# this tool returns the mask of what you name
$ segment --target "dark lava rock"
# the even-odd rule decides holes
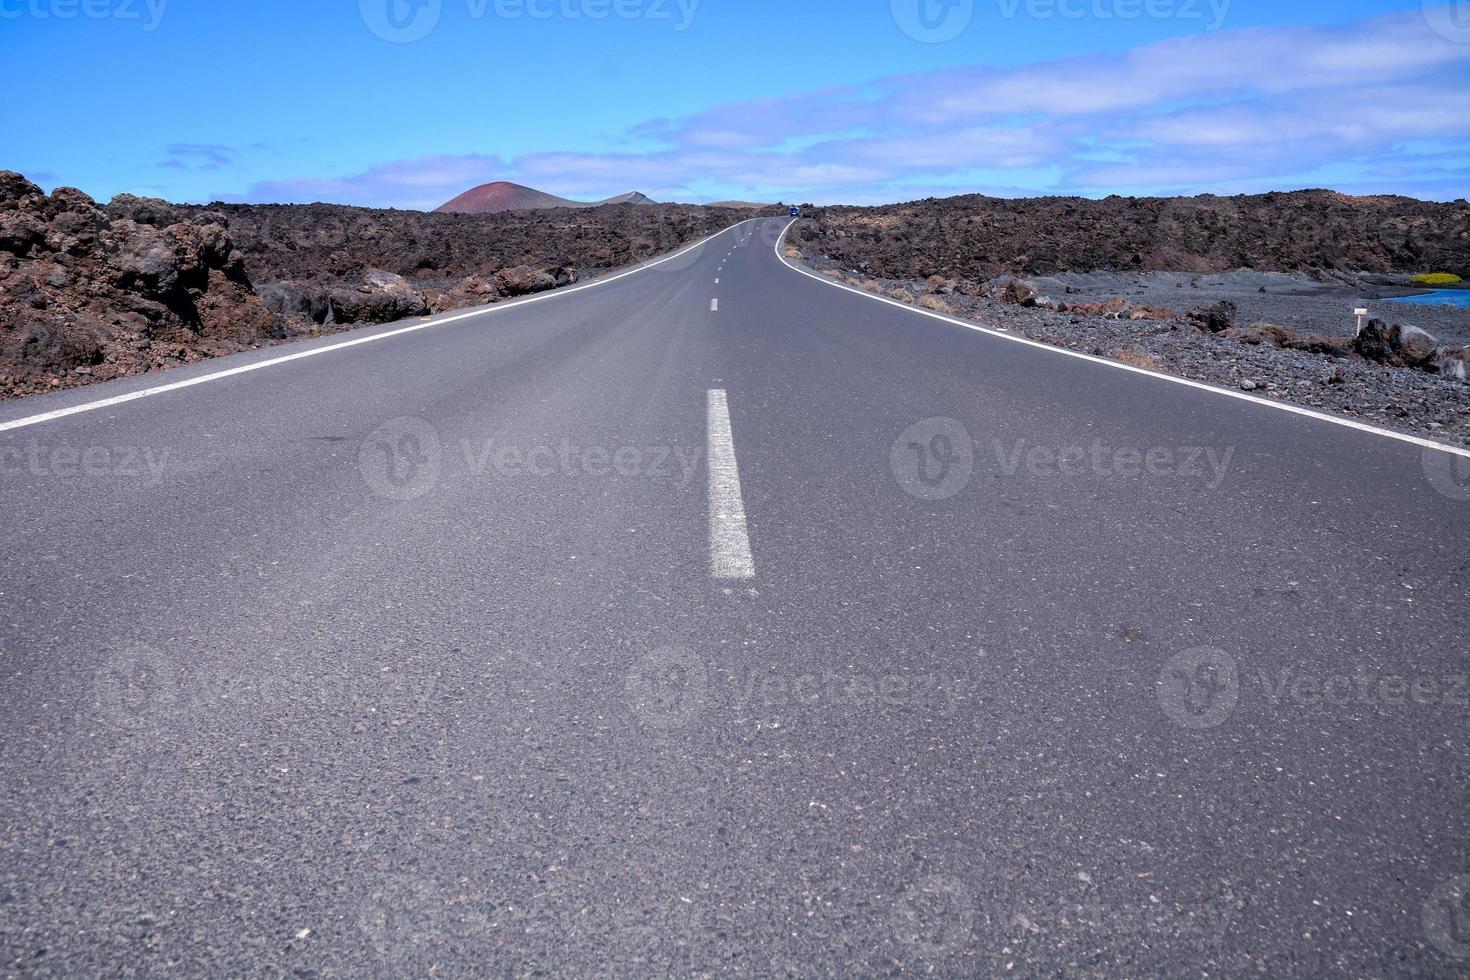
[[[1353,352],[1353,338],[1334,338],[1318,333],[1302,334],[1293,327],[1268,323],[1255,323],[1247,326],[1229,328],[1221,332],[1219,336],[1252,345],[1266,344],[1271,346],[1335,357],[1350,356]]]
[[[496,271],[494,278],[495,283],[500,293],[506,296],[519,296],[556,288],[557,284],[556,280],[551,274],[522,265]]]
[[[1025,307],[1036,307],[1040,298],[1040,290],[1035,284],[1022,279],[1011,279],[1001,287],[997,297],[1002,301],[1014,305]]]
[[[229,233],[217,224],[172,221],[160,228],[113,216],[80,191],[61,187],[48,197],[18,174],[0,171],[0,378],[0,396],[17,395],[119,376],[249,347],[281,333],[281,324],[254,293]]]
[[[18,173],[0,171],[0,398],[142,372],[358,323],[387,322],[574,283],[588,275],[651,258],[760,213],[681,205],[617,206],[479,215],[433,214],[327,205],[181,205],[123,194],[101,208],[81,191],[63,187],[50,195]]]
[[[402,276],[420,290],[451,294],[459,282],[470,276],[493,277],[498,271],[524,266],[550,276],[560,286],[600,271],[622,267],[656,256],[761,213],[686,205],[611,206],[575,209],[548,209],[473,215],[360,208],[340,205],[182,205],[122,195],[107,205],[108,213],[144,224],[165,225],[180,221],[224,226],[241,252],[247,274],[256,283],[282,282],[356,284],[373,268]]]
[[[1265,323],[1256,323],[1241,327],[1232,327],[1220,332],[1223,337],[1254,345],[1267,344],[1278,347],[1285,347],[1297,339],[1296,333],[1289,327],[1281,325]]]
[[[919,279],[936,272],[950,278],[990,279],[1000,275],[1041,276],[1064,272],[1167,270],[1205,273],[1244,268],[1271,271],[1421,272],[1427,269],[1470,270],[1470,202],[1437,203],[1396,196],[1355,197],[1324,190],[1233,197],[1153,198],[1110,197],[1099,200],[1057,197],[1005,199],[971,195],[874,207],[814,207],[793,230],[799,245],[808,244],[844,268],[859,269],[878,278]]]
[[[403,277],[380,270],[369,270],[362,281],[354,285],[331,289],[327,295],[328,313],[324,323],[352,322],[381,323],[430,314],[431,310],[423,293],[411,288]]]
[[[1188,313],[1189,320],[1201,329],[1211,333],[1219,333],[1232,327],[1238,311],[1237,305],[1229,301],[1220,301],[1214,304],[1202,305]]]
[[[1391,366],[1425,368],[1433,362],[1438,352],[1439,345],[1435,338],[1418,328],[1397,324],[1389,325],[1376,317],[1365,324],[1354,339],[1353,348],[1355,352],[1366,359]]]

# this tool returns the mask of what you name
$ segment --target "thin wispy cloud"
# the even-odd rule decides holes
[[[350,176],[331,178],[302,177],[255,183],[246,194],[220,194],[220,200],[244,202],[270,201],[287,203],[322,202],[358,204],[369,206],[431,209],[473,185],[503,178],[511,165],[497,157],[488,155],[457,155],[453,156],[428,156],[390,162]]]
[[[185,170],[217,170],[234,163],[240,154],[235,147],[217,144],[175,143],[168,146],[166,150],[168,157],[159,164],[161,168]]]
[[[712,196],[840,202],[907,199],[924,187],[955,193],[1000,186],[1022,193],[1198,193],[1291,188],[1327,172],[1345,191],[1452,198],[1469,192],[1470,122],[1455,94],[1470,90],[1470,46],[1445,29],[1448,7],[1378,17],[1331,27],[1247,29],[1167,40],[1115,54],[1069,58],[1012,68],[973,66],[879,79],[867,84],[715,106],[683,118],[647,120],[625,134],[635,149],[616,153],[539,153],[506,160],[491,156],[443,156],[393,162],[342,178],[289,180],[254,185],[242,200],[325,200],[381,206],[434,207],[476,182],[510,178],[568,196],[600,196],[635,188],[672,199],[695,200]]]

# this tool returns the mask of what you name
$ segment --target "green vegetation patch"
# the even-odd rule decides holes
[[[1460,276],[1449,273],[1438,272],[1415,275],[1412,280],[1416,284],[1430,286],[1442,286],[1458,284],[1463,281]]]

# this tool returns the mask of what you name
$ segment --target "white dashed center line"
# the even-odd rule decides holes
[[[707,391],[708,428],[709,534],[712,576],[717,579],[747,579],[755,576],[726,393],[723,389],[712,389]]]
[[[711,305],[710,310],[713,312],[718,311],[718,299],[714,297],[711,301]]]

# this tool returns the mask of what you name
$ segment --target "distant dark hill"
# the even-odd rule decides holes
[[[640,192],[635,191],[604,200],[592,206],[619,204],[644,205],[652,205],[658,203]]]
[[[507,181],[497,181],[472,188],[435,210],[440,213],[483,214],[517,210],[529,210],[555,208],[585,208],[616,204],[649,205],[657,203],[640,192],[631,192],[596,202],[578,202]]]
[[[502,211],[579,206],[575,202],[521,185],[504,181],[499,181],[478,186],[461,194],[437,209],[441,213],[493,213]]]

